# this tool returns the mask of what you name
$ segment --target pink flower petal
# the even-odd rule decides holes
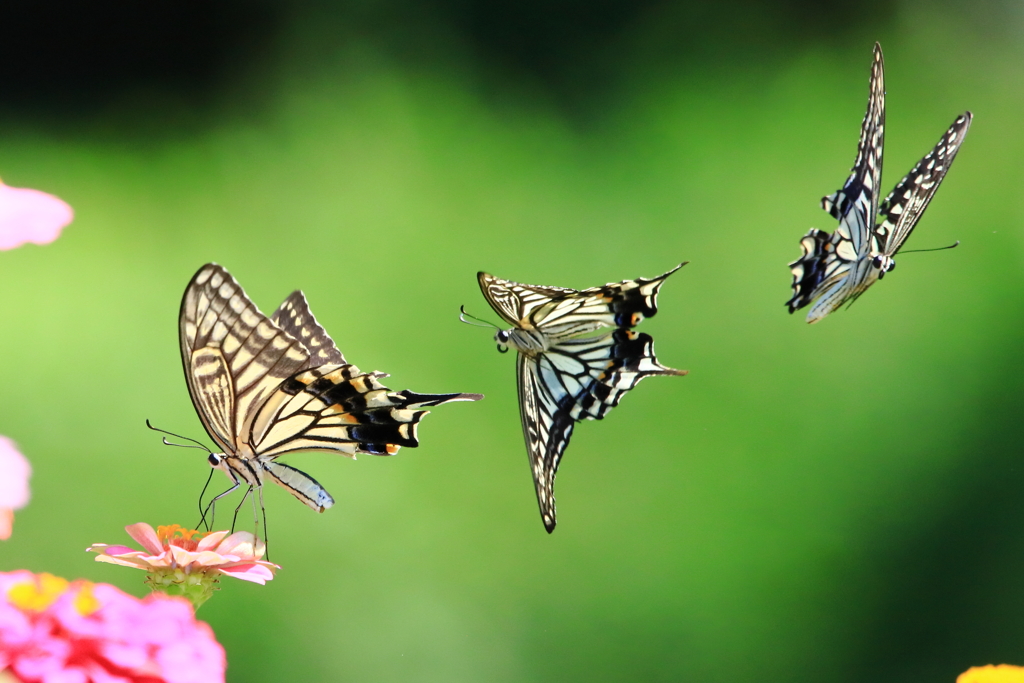
[[[194,563],[198,563],[202,565],[209,564],[215,564],[218,562],[209,562],[207,557],[205,562],[203,556],[209,554],[189,551],[174,545],[170,545],[168,553],[173,560],[178,566],[185,567]]]
[[[230,567],[222,567],[220,571],[235,578],[263,585],[269,580],[274,578],[273,572],[265,566],[252,564],[254,565],[241,565]]]
[[[38,190],[10,187],[0,182],[0,250],[12,249],[25,243],[46,244],[51,242],[59,236],[61,229],[73,220],[73,211],[69,205],[57,197]]]
[[[153,564],[137,557],[131,557],[126,555],[114,556],[103,554],[99,554],[95,559],[98,561],[123,566],[148,570],[153,566]]]
[[[160,555],[165,551],[155,531],[150,525],[143,523],[137,523],[125,527],[128,534],[146,550],[153,555]]]
[[[30,496],[28,481],[31,474],[31,468],[27,460],[17,449],[13,441],[6,437],[0,435],[0,508],[15,510],[25,506]]]
[[[95,544],[86,550],[111,555],[142,554],[140,552],[131,547],[118,545]]]
[[[262,541],[257,541],[251,532],[241,531],[230,535],[217,547],[216,551],[221,554],[229,554],[242,557],[255,558],[262,557],[264,550],[264,545]]]
[[[214,548],[231,532],[227,531],[217,531],[209,534],[204,537],[198,542],[197,549],[200,551],[209,550]]]

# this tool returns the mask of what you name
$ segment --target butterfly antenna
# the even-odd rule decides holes
[[[497,325],[467,313],[464,306],[460,306],[460,321],[473,326],[482,327],[492,327],[495,329],[500,330],[501,328]]]
[[[182,447],[199,448],[211,454],[214,454],[210,449],[199,441],[170,432],[166,430],[160,429],[153,426],[147,418],[146,420],[146,424],[149,429],[186,441],[192,442],[195,446],[190,446],[183,444],[177,444],[169,442],[166,437],[162,439],[165,445]]]
[[[943,247],[938,248],[926,249],[915,250],[901,251],[900,254],[902,255],[904,254],[937,251],[951,249],[959,246],[960,242],[958,239],[954,244]]]

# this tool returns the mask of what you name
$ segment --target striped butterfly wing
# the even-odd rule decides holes
[[[198,414],[210,437],[230,456],[246,451],[243,437],[260,407],[282,382],[308,365],[309,356],[299,342],[263,315],[232,276],[221,266],[211,263],[200,268],[187,287],[181,305],[179,320],[180,345],[184,370],[191,398]]]
[[[556,525],[554,478],[576,421],[601,418],[617,404],[623,395],[643,378],[654,374],[679,375],[687,373],[659,365],[654,355],[652,337],[628,329],[657,313],[657,293],[667,277],[686,264],[681,264],[656,278],[627,280],[581,291],[561,288],[526,285],[480,273],[477,278],[485,298],[504,319],[520,329],[537,331],[548,340],[546,351],[533,355],[520,353],[517,360],[517,379],[521,421],[542,519],[549,534]],[[607,332],[594,336],[582,336],[603,329]]]
[[[310,369],[289,378],[264,405],[254,423],[250,442],[261,459],[269,460],[285,453],[303,451],[333,451],[354,457],[357,453],[388,455],[396,453],[401,446],[417,447],[417,425],[429,411],[424,408],[452,401],[482,399],[480,394],[418,394],[409,391],[393,392],[378,381],[388,375],[379,372],[363,373],[355,366],[347,363],[331,338],[313,315],[302,292],[297,290],[287,298],[274,314],[273,320],[299,341],[310,355]]]
[[[485,298],[491,306],[508,324],[520,327],[528,325],[530,316],[539,308],[547,307],[551,302],[578,294],[577,290],[555,287],[528,285],[501,279],[483,272],[478,272],[478,283]]]
[[[877,210],[883,158],[885,110],[884,64],[880,45],[876,43],[871,71],[868,106],[862,125],[855,162],[850,175],[841,189],[822,199],[822,207],[840,223],[832,234],[813,228],[801,241],[802,256],[789,265],[793,278],[793,297],[786,303],[791,313],[806,306],[827,291],[830,295],[822,307],[812,311],[810,318],[818,319],[843,303],[857,288],[857,280],[863,279],[865,270],[855,265],[877,249],[873,231]]]
[[[653,375],[685,375],[686,371],[677,370],[661,365],[655,357],[652,338],[646,334],[620,328],[601,336],[562,340],[537,357],[519,353],[517,368],[521,420],[542,520],[547,531],[552,532],[556,524],[554,479],[576,422],[585,419],[602,419],[640,380]]]
[[[486,273],[478,273],[478,279],[482,292],[490,305],[507,322],[521,329],[536,329],[552,339],[566,339],[607,327],[633,327],[645,318],[653,317],[657,311],[656,297],[666,278],[686,264],[685,262],[656,278],[627,280],[581,291],[573,289],[527,285],[497,278]]]
[[[309,356],[308,367],[316,367],[321,365],[346,363],[343,355],[326,331],[318,322],[312,313],[302,292],[297,290],[290,295],[278,308],[271,317],[272,321],[300,343]]]
[[[418,447],[417,425],[428,412],[427,408],[453,401],[474,401],[483,398],[480,394],[420,394],[409,391],[391,391],[378,380],[388,376],[380,372],[363,373],[352,364],[315,366],[286,380],[263,405],[253,423],[251,443],[260,460],[270,460],[286,453],[316,451],[330,451],[354,457],[358,453],[392,456],[401,446]]]
[[[920,160],[883,201],[879,209],[880,221],[875,230],[882,247],[881,251],[891,257],[898,252],[920,219],[954,160],[971,124],[972,114],[968,111],[958,117],[932,150]]]
[[[301,291],[290,295],[269,320],[261,313],[225,269],[213,263],[202,267],[187,288],[182,304],[180,326],[183,362],[192,400],[209,434],[231,456],[248,461],[257,478],[267,476],[318,512],[333,505],[333,499],[313,477],[273,459],[290,452],[325,450],[354,456],[356,452],[389,455],[403,446],[417,446],[416,426],[431,406],[455,400],[480,400],[479,394],[418,394],[409,391],[393,392],[379,382],[384,373],[364,373],[348,363],[313,316]]]

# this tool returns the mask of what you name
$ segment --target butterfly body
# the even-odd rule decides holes
[[[793,297],[786,303],[791,313],[813,303],[807,317],[809,323],[817,322],[844,304],[855,300],[877,281],[895,268],[895,256],[910,235],[949,169],[970,126],[972,115],[968,111],[958,117],[932,150],[922,158],[883,200],[879,202],[885,123],[884,65],[880,46],[876,42],[871,73],[868,108],[863,121],[857,155],[851,174],[841,189],[821,200],[822,207],[840,223],[832,234],[814,228],[801,239],[802,257],[789,264],[793,277]]]
[[[488,303],[512,328],[499,330],[494,337],[500,348],[517,350],[517,382],[521,421],[542,520],[549,534],[555,528],[556,519],[553,489],[555,474],[576,422],[586,419],[602,419],[639,380],[651,375],[681,375],[687,373],[660,365],[654,354],[652,337],[629,329],[657,312],[656,296],[665,279],[685,263],[656,278],[629,280],[580,291],[571,289],[528,285],[505,280],[480,272],[477,280]]]
[[[209,456],[211,466],[224,472],[236,487],[244,485],[257,490],[267,478],[285,488],[302,502],[320,513],[335,502],[312,476],[275,460],[284,454],[325,451],[356,458],[356,454],[393,455],[402,446],[417,447],[416,428],[429,407],[452,401],[481,399],[479,394],[418,394],[408,391],[391,391],[379,381],[388,375],[378,372],[364,373],[347,361],[312,314],[302,292],[293,292],[269,319],[258,310],[232,276],[218,264],[207,264],[197,272],[183,294],[179,323],[182,360],[191,399],[207,432],[223,451]]]

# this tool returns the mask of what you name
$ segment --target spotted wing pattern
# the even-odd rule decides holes
[[[656,278],[629,280],[580,291],[570,289],[524,285],[480,273],[477,278],[484,296],[496,311],[520,330],[530,330],[546,339],[546,350],[533,354],[520,352],[516,363],[521,420],[542,519],[549,534],[556,526],[554,479],[576,421],[603,418],[639,380],[652,375],[682,375],[687,373],[663,366],[655,358],[651,336],[628,329],[657,313],[656,297],[664,280],[685,263]],[[583,336],[599,330],[597,335]]]
[[[841,189],[822,199],[822,207],[840,222],[833,234],[812,228],[801,241],[802,257],[788,265],[792,271],[794,296],[786,303],[791,313],[807,305],[857,271],[854,263],[869,255],[873,247],[872,234],[877,208],[882,168],[885,112],[884,64],[880,45],[876,42],[871,71],[868,106],[862,125],[855,162],[850,175]]]
[[[213,263],[200,269],[184,293],[180,321],[181,349],[187,382],[196,410],[210,435],[235,462],[230,468],[251,482],[265,475],[320,512],[334,502],[311,476],[273,460],[282,454],[303,451],[331,451],[355,457],[356,452],[390,456],[402,446],[417,447],[416,427],[429,407],[452,401],[481,399],[480,394],[419,394],[408,391],[393,392],[378,381],[388,375],[378,372],[364,373],[345,361],[341,353],[313,316],[301,292],[292,293],[270,319],[262,314],[226,270]]]
[[[882,252],[892,257],[898,252],[920,219],[953,162],[961,144],[969,129],[973,115],[968,111],[958,117],[932,150],[920,160],[881,203],[879,211],[880,221],[875,230],[882,245]]]

